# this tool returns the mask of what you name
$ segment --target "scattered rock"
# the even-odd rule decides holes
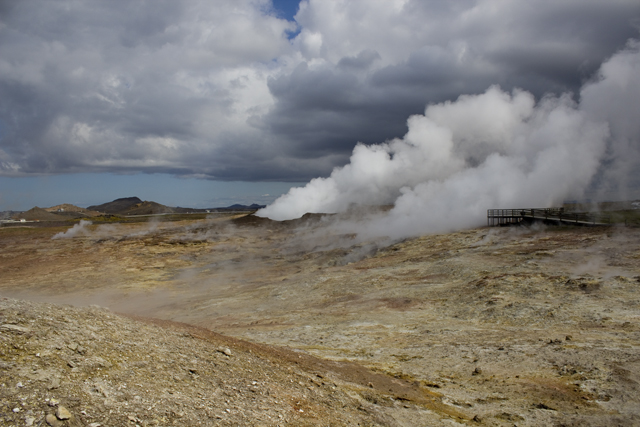
[[[48,425],[52,427],[58,427],[63,425],[63,422],[59,420],[58,419],[55,415],[51,414],[47,414],[45,417],[45,420]]]
[[[2,361],[0,361],[0,369],[7,370],[12,368],[16,365],[15,364]]]
[[[525,419],[521,416],[516,414],[512,414],[507,412],[503,412],[495,416],[496,418],[507,421],[513,422],[524,421]]]
[[[292,362],[282,358],[281,351],[265,345],[242,350],[248,344],[234,340],[239,347],[232,352],[229,340],[205,330],[198,330],[198,334],[191,333],[184,324],[172,324],[162,327],[112,315],[105,311],[48,305],[5,299],[0,299],[0,315],[8,320],[17,313],[29,322],[32,330],[54,329],[60,352],[51,356],[52,344],[50,336],[3,333],[0,340],[0,354],[3,358],[0,402],[11,402],[11,406],[0,416],[0,425],[65,427],[136,426],[185,426],[208,425],[206,420],[214,416],[212,407],[224,411],[226,424],[233,425],[271,425],[269,420],[291,410],[290,396],[299,396],[316,411],[313,415],[336,425],[379,425],[374,415],[360,408],[359,401],[337,387],[310,386],[310,378],[323,378],[327,373],[306,366],[307,361],[294,356]],[[101,356],[67,358],[71,350],[78,352],[77,335],[83,331],[82,324],[95,327],[95,339],[89,348]],[[36,416],[31,422],[26,416],[37,413],[45,415],[39,424]],[[83,409],[80,416],[72,414],[75,407]],[[147,420],[141,420],[134,413],[144,413]],[[221,363],[219,352],[230,358]],[[17,400],[18,394],[34,398]],[[296,406],[296,417],[302,414]],[[70,375],[67,367],[74,367]],[[42,358],[33,357],[41,352]],[[338,404],[340,411],[333,409]]]
[[[20,334],[22,334],[26,333],[30,331],[29,328],[24,327],[22,326],[11,324],[2,324],[1,326],[0,324],[0,329],[13,332]]]
[[[539,403],[533,406],[536,407],[534,408],[541,409],[555,411],[556,411],[556,409],[548,406],[546,404],[542,403]]]
[[[227,347],[220,347],[222,348],[218,348],[217,351],[224,354],[228,356],[232,356],[232,354],[231,350]]]
[[[56,412],[56,417],[61,420],[65,420],[69,419],[73,416],[72,415],[66,407],[59,405]]]
[[[53,390],[59,388],[60,386],[60,378],[56,377],[54,378],[52,378],[50,383],[48,387],[49,390]]]

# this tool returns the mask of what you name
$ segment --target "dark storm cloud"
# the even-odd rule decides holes
[[[347,69],[367,69],[377,60],[381,59],[380,55],[376,51],[372,50],[363,50],[356,56],[351,56],[343,57],[337,64],[339,68]]]
[[[0,38],[3,52],[0,62],[0,120],[3,128],[1,144],[4,172],[8,174],[105,170],[180,171],[184,173],[194,172],[188,162],[192,154],[214,157],[217,134],[206,128],[218,124],[234,113],[229,79],[241,77],[242,72],[234,74],[234,68],[249,67],[257,61],[268,61],[289,48],[284,33],[290,24],[264,14],[265,1],[256,3],[227,1],[209,2],[124,2],[22,1],[4,9]],[[218,76],[231,69],[226,82]]]
[[[448,2],[407,2],[400,13],[385,22],[383,18],[371,17],[372,11],[360,16],[352,24],[357,27],[331,25],[332,33],[324,38],[318,56],[330,59],[330,52],[345,40],[355,44],[370,45],[368,50],[323,63],[321,67],[300,66],[290,73],[270,82],[269,87],[277,103],[267,118],[273,132],[286,137],[293,137],[296,155],[303,156],[339,150],[349,154],[355,142],[376,143],[404,134],[408,115],[423,113],[425,104],[457,99],[460,94],[478,94],[494,83],[507,90],[516,87],[524,89],[541,98],[547,93],[578,93],[585,80],[591,78],[604,60],[623,47],[627,39],[638,36],[639,3],[628,1],[611,2],[575,1],[504,2],[481,1],[452,4]],[[307,9],[301,19],[311,27],[320,28],[333,18],[343,23],[342,17],[360,13],[357,7],[337,6],[332,10],[316,5]],[[387,60],[397,52],[385,51],[384,41],[376,44],[374,31],[393,37],[396,27],[375,27],[374,24],[397,22],[402,18],[411,41],[396,46],[398,52],[406,51],[406,60]],[[377,59],[382,59],[375,70],[366,71]],[[359,31],[371,23],[371,33]]]
[[[289,154],[299,158],[317,157],[333,153],[341,153],[346,156],[351,150],[356,142],[375,143],[406,132],[406,119],[413,109],[420,109],[424,107],[424,98],[416,96],[412,103],[407,97],[377,89],[367,81],[361,82],[356,75],[348,71],[343,71],[343,67],[312,70],[304,62],[290,74],[269,81],[269,89],[277,100],[276,105],[264,119],[269,126],[270,131],[287,139]]]
[[[640,5],[637,1],[558,1],[508,2],[489,0],[454,2],[396,1],[303,1],[294,23],[279,18],[269,0],[166,1],[142,2],[26,0],[0,3],[0,175],[89,171],[163,172],[226,180],[304,180],[329,173],[335,165],[345,164],[356,142],[377,143],[405,134],[409,115],[423,113],[426,104],[456,99],[461,93],[479,94],[495,83],[507,91],[518,86],[540,97],[549,92],[578,92],[584,81],[592,77],[603,61],[625,46],[626,40],[638,36]],[[291,31],[300,30],[290,41]]]

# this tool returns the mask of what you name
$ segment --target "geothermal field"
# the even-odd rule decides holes
[[[640,425],[640,228],[547,226],[480,228],[400,240],[357,240],[355,235],[341,232],[336,216],[307,215],[297,220],[279,222],[244,214],[219,213],[200,220],[102,224],[79,223],[74,227],[0,227],[0,425],[122,426],[126,425],[375,425],[404,426],[475,425],[498,426],[589,426]]]

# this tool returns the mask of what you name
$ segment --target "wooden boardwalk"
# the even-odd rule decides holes
[[[615,224],[613,218],[606,212],[593,213],[591,212],[565,212],[563,208],[552,208],[534,209],[529,208],[525,209],[489,209],[487,212],[487,226],[503,226],[530,223],[536,221],[551,222],[555,223],[596,226],[607,226]]]

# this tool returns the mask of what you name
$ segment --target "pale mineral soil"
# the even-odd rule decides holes
[[[354,244],[350,235],[338,235],[327,221],[314,218],[277,224],[257,218],[218,218],[197,222],[90,226],[70,239],[50,239],[63,229],[0,229],[0,296],[64,304],[84,305],[97,304],[117,312],[183,322],[248,341],[298,349],[310,361],[308,370],[337,371],[321,364],[339,360],[358,363],[335,374],[333,382],[370,414],[378,414],[363,423],[415,426],[468,424],[504,426],[573,425],[640,425],[640,230],[632,228],[575,228],[571,227],[483,228],[405,240],[391,245]],[[383,378],[398,380],[404,391],[389,388]],[[309,419],[282,423],[304,425]]]

